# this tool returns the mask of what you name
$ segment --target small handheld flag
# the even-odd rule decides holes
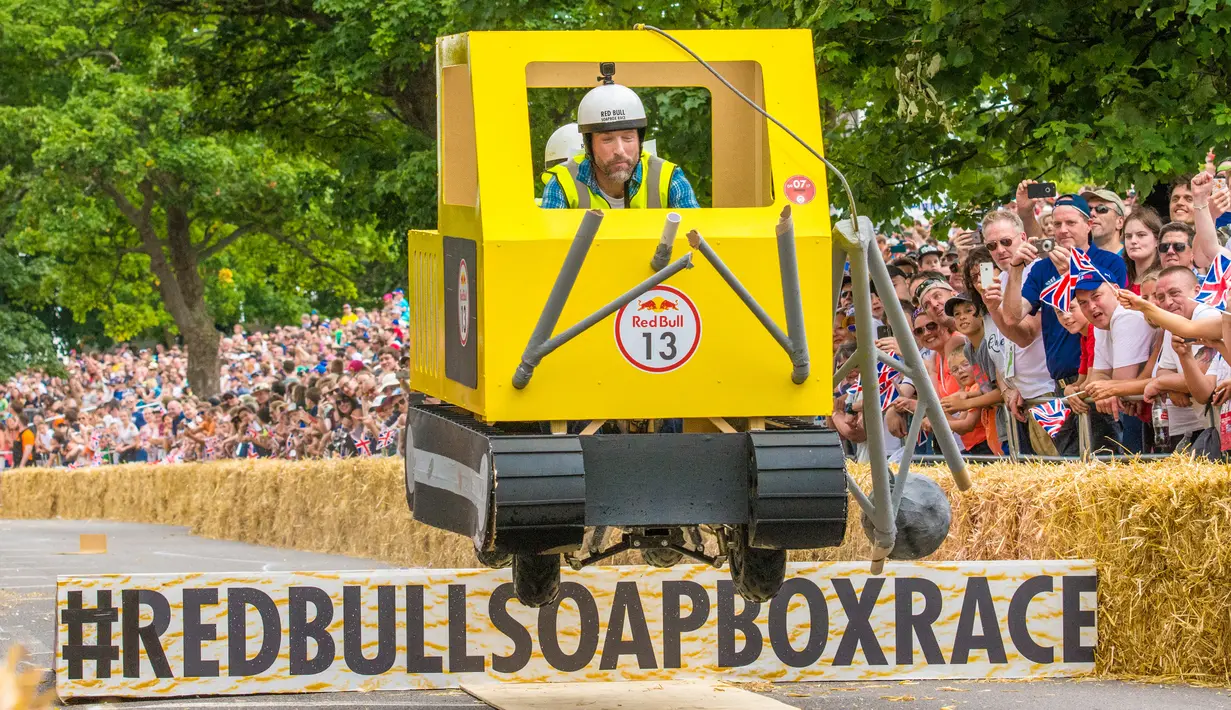
[[[1071,411],[1063,399],[1054,399],[1030,409],[1030,415],[1046,432],[1050,436],[1054,438],[1067,421]]]
[[[1214,260],[1208,273],[1194,299],[1198,302],[1215,308],[1220,311],[1227,311],[1228,290],[1231,284],[1231,258],[1224,253],[1220,252],[1218,258]]]

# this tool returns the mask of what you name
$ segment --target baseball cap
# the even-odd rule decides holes
[[[957,293],[946,301],[944,308],[945,314],[950,317],[954,317],[954,312],[957,306],[962,303],[973,303],[969,295],[962,293]]]
[[[357,372],[363,369],[364,365],[361,361],[357,360],[352,360],[347,364],[346,369],[352,372]]]
[[[1086,200],[1095,199],[1110,203],[1115,207],[1120,216],[1125,216],[1126,212],[1125,206],[1122,200],[1114,191],[1104,188],[1095,190],[1083,191],[1080,196]]]
[[[1091,211],[1089,204],[1084,197],[1072,193],[1062,195],[1056,199],[1052,210],[1065,206],[1073,207],[1089,218]]]
[[[391,387],[397,387],[399,383],[396,373],[390,372],[383,375],[380,381],[378,388],[380,391]]]
[[[927,292],[936,288],[943,288],[953,292],[954,288],[946,281],[932,278],[926,280],[920,284],[915,293],[915,300],[920,301]]]
[[[941,255],[941,249],[931,245],[925,245],[918,250],[917,257],[921,260],[924,256],[931,255]]]
[[[1101,270],[1097,272],[1083,272],[1078,278],[1073,288],[1076,290],[1091,291],[1096,290],[1106,282],[1115,284],[1115,279]]]

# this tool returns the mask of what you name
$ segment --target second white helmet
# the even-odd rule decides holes
[[[578,128],[582,134],[632,129],[644,129],[647,125],[646,113],[642,102],[636,93],[624,85],[614,84],[601,85],[589,91],[582,99],[578,107]]]
[[[570,123],[557,128],[546,142],[544,160],[548,166],[568,159],[585,151],[583,139],[576,123]]]

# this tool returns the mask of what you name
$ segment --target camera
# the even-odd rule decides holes
[[[1042,238],[1044,239],[1031,240],[1030,242],[1038,252],[1040,256],[1050,252],[1055,248],[1055,240],[1051,238]]]
[[[606,84],[610,84],[614,83],[613,77],[616,71],[616,66],[615,62],[600,62],[600,73],[599,80]]]

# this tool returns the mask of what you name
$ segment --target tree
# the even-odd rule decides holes
[[[205,296],[213,275],[202,267],[243,242],[267,280],[293,272],[298,289],[322,288],[355,293],[350,277],[363,262],[387,259],[389,242],[375,234],[371,219],[346,219],[335,200],[343,191],[337,171],[317,158],[258,133],[223,130],[198,116],[199,86],[183,75],[180,60],[166,49],[202,28],[166,23],[158,27],[122,24],[117,5],[101,3],[86,9],[65,6],[37,9],[15,3],[5,11],[26,21],[20,46],[5,45],[2,52],[35,76],[30,81],[52,90],[15,94],[0,113],[0,137],[12,138],[19,171],[10,172],[13,223],[8,239],[25,253],[55,255],[54,266],[40,285],[46,296],[82,315],[101,308],[109,334],[122,340],[170,320],[182,335],[189,358],[189,382],[199,395],[214,395],[219,387],[218,332]]]

